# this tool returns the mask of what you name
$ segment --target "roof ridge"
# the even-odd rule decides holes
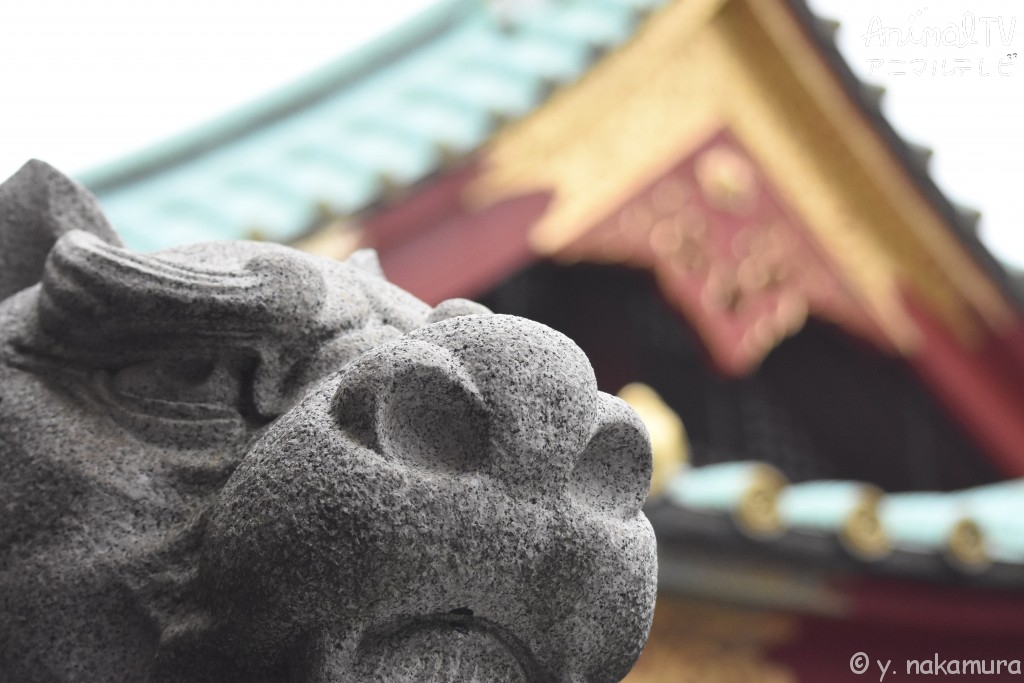
[[[960,243],[991,277],[1000,289],[1019,310],[1024,310],[1024,292],[1012,277],[1010,269],[993,255],[980,239],[978,232],[981,211],[953,200],[941,189],[930,174],[928,162],[933,153],[932,148],[908,141],[895,128],[880,108],[886,91],[884,87],[861,79],[855,74],[838,48],[835,38],[841,25],[838,21],[817,15],[809,6],[806,0],[785,0],[805,30],[826,57],[853,100],[862,108],[889,146],[902,160],[913,181],[948,225]]]

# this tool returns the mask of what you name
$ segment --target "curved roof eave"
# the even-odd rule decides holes
[[[839,50],[834,38],[839,27],[839,22],[822,18],[813,13],[804,0],[784,0],[817,47],[850,96],[888,146],[902,162],[908,175],[939,214],[963,247],[988,274],[1018,311],[1024,311],[1024,290],[1007,269],[978,238],[978,225],[981,214],[975,209],[952,202],[937,185],[927,169],[932,150],[906,140],[896,131],[880,107],[885,88],[861,80],[855,74]]]

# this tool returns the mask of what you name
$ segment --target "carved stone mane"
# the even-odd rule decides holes
[[[342,681],[617,681],[628,671],[646,639],[654,602],[656,564],[653,532],[640,510],[650,478],[650,450],[644,425],[623,402],[599,392],[587,358],[569,339],[546,327],[456,299],[432,308],[385,281],[369,252],[337,263],[271,244],[211,243],[140,255],[123,248],[90,194],[46,165],[33,161],[0,188],[0,680],[33,683],[71,682],[279,683]]]

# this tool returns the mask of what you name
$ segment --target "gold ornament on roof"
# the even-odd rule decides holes
[[[757,184],[754,169],[748,161],[735,151],[724,145],[718,145],[703,153],[696,161],[696,176],[704,197],[716,208],[733,213],[745,213],[753,207],[757,197]]]

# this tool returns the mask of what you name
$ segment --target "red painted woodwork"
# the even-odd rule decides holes
[[[921,345],[910,357],[911,362],[936,395],[990,456],[993,463],[1009,477],[1024,477],[1024,385],[1021,381],[1022,365],[1019,359],[1021,354],[1014,337],[984,340],[974,349],[961,344],[909,291],[903,295],[906,310],[921,332]]]
[[[702,337],[714,363],[727,374],[742,375],[752,370],[781,338],[799,329],[809,311],[837,324],[852,334],[889,350],[888,340],[844,281],[841,271],[823,254],[796,215],[782,200],[764,173],[732,133],[722,129],[666,172],[650,181],[627,202],[593,226],[559,256],[568,260],[620,262],[653,270],[668,300],[675,304]]]
[[[950,660],[1024,660],[1024,593],[891,580],[850,582],[841,589],[850,608],[842,618],[802,617],[798,637],[772,653],[772,659],[789,667],[801,683],[878,681],[881,675],[877,662],[891,662],[884,681],[934,680],[933,674],[907,674],[907,660]],[[952,680],[975,681],[1020,680],[1020,676],[1007,675],[1005,666],[1002,675],[951,675]],[[850,659],[861,651],[871,658],[870,671],[857,675],[850,670]]]
[[[383,253],[408,241],[418,234],[431,230],[451,217],[462,212],[461,196],[466,185],[479,175],[480,169],[479,159],[475,159],[449,172],[439,174],[425,181],[423,185],[413,188],[410,193],[369,216],[363,223],[364,232],[371,237],[372,245]]]
[[[472,297],[482,293],[500,281],[525,267],[537,258],[527,243],[528,230],[543,213],[551,198],[547,193],[534,193],[499,202],[479,212],[452,216],[436,224],[432,229],[415,234],[408,239],[380,252],[382,267],[390,280],[431,304],[455,297]]]

